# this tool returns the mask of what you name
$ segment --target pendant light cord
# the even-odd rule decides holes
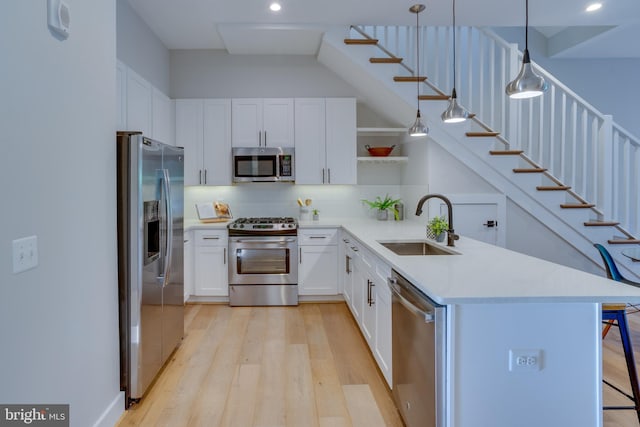
[[[420,11],[416,11],[416,41],[417,59],[417,63],[416,67],[417,71],[416,79],[417,85],[417,92],[418,96],[417,101],[417,108],[419,112],[419,94],[420,90],[419,89],[420,85],[419,76],[420,59],[419,48],[419,15]]]
[[[528,35],[529,17],[529,13],[528,0],[525,0],[526,5],[525,18],[525,50],[528,50]]]
[[[453,89],[455,92],[456,76],[456,33],[455,6],[455,0],[453,0],[453,54]]]

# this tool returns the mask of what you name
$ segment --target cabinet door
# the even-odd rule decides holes
[[[207,185],[231,185],[232,178],[231,173],[231,99],[212,99],[204,101],[204,126],[203,149],[203,183]]]
[[[152,85],[130,69],[127,72],[127,121],[126,125],[128,130],[133,131],[140,131],[145,135],[152,135]]]
[[[325,125],[326,119],[325,114],[325,102],[324,98],[295,98],[295,164],[296,184],[322,184],[324,174],[326,174],[325,165],[325,143],[326,135]]]
[[[262,145],[263,115],[262,99],[254,99],[249,98],[245,99],[232,99],[232,147],[253,147]]]
[[[223,246],[200,246],[195,248],[195,294],[198,296],[228,296],[227,248]]]
[[[185,303],[194,292],[194,279],[193,269],[194,261],[194,249],[193,232],[186,232],[184,235],[184,299]]]
[[[294,147],[294,103],[292,98],[268,98],[263,100],[263,126],[262,145],[270,147]]]
[[[357,184],[357,158],[356,154],[357,142],[356,111],[356,102],[354,98],[326,98],[326,154],[327,182],[331,184]]]
[[[156,88],[152,88],[152,132],[151,137],[154,139],[164,143],[174,145],[174,132],[173,128],[174,118],[172,112],[172,100]]]
[[[353,244],[352,249],[353,253],[352,264],[352,276],[351,309],[357,324],[361,325],[363,305],[365,293],[364,293],[366,282],[366,275],[361,264],[361,260],[359,254],[359,248]]]
[[[332,245],[328,246],[299,246],[299,294],[302,295],[336,295],[338,292],[337,280],[338,282],[338,269],[337,246]]]
[[[117,109],[116,114],[117,130],[127,130],[126,121],[127,123],[126,108],[127,99],[126,98],[127,68],[124,64],[117,60],[116,71],[116,105]]]
[[[373,351],[375,359],[389,386],[392,387],[392,316],[391,293],[388,287],[386,274],[381,271],[377,270],[374,279],[375,285],[374,289],[375,327],[374,346]]]
[[[184,181],[186,186],[203,184],[203,101],[198,99],[175,100],[176,132],[175,145],[184,147],[185,162],[184,173]]]
[[[370,255],[362,253],[361,258],[361,265],[363,268],[363,280],[361,284],[363,291],[362,301],[363,307],[362,313],[361,328],[364,335],[372,351],[374,347],[375,321],[375,300],[374,296],[375,290],[375,284],[374,277],[372,273],[373,268],[372,267]]]

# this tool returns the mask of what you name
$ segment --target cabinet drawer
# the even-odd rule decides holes
[[[331,229],[312,229],[298,229],[298,244],[302,246],[307,245],[337,245],[338,239],[338,229],[333,228]]]
[[[195,246],[228,246],[227,230],[199,230],[195,232]]]

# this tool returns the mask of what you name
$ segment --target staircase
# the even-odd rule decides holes
[[[457,27],[458,63],[457,91],[459,103],[476,114],[464,124],[443,124],[438,116],[446,108],[452,81],[452,27],[419,27],[419,31],[423,76],[414,76],[416,27],[385,26],[381,27],[351,27],[350,31],[326,32],[317,59],[361,91],[370,105],[400,123],[412,122],[418,104],[430,128],[430,137],[452,155],[476,172],[597,265],[601,265],[601,258],[592,245],[605,242],[614,255],[622,248],[640,243],[634,236],[640,233],[640,142],[613,122],[612,118],[601,114],[544,70],[536,66],[536,71],[546,78],[550,88],[542,97],[529,100],[509,100],[503,91],[506,84],[518,72],[522,57],[516,46],[508,44],[489,31],[470,27]],[[639,277],[639,269],[623,256],[616,259],[631,276]],[[420,96],[416,101],[416,81],[421,82]]]

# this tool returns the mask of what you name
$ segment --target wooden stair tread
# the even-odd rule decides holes
[[[523,153],[525,151],[521,150],[492,150],[488,153],[490,153],[490,155],[519,155]]]
[[[545,172],[548,170],[545,168],[517,168],[513,169],[514,174],[515,173],[540,173]]]
[[[611,221],[587,221],[589,222],[584,222],[584,226],[614,226],[619,225],[619,222]]]
[[[640,244],[640,240],[636,239],[611,239],[613,240],[608,240],[608,243],[611,244]]]
[[[497,136],[501,133],[499,132],[492,132],[486,131],[488,132],[466,132],[466,136],[469,137],[493,137]]]
[[[392,79],[396,82],[423,82],[428,79],[427,78],[426,76],[396,76]]]
[[[571,189],[571,187],[569,186],[564,186],[556,185],[554,186],[538,186],[535,188],[539,191],[563,191]]]
[[[566,209],[577,209],[590,208],[595,207],[595,204],[583,203],[564,203],[566,204],[561,204],[560,207]]]
[[[626,308],[626,304],[602,304],[602,310],[615,310],[613,311],[625,310]]]
[[[418,98],[420,100],[447,100],[451,97],[448,95],[419,95]]]
[[[369,59],[370,63],[393,63],[401,63],[403,60],[403,58],[393,57],[373,57]]]
[[[344,39],[344,43],[348,45],[375,45],[379,42],[378,41],[377,39]]]

